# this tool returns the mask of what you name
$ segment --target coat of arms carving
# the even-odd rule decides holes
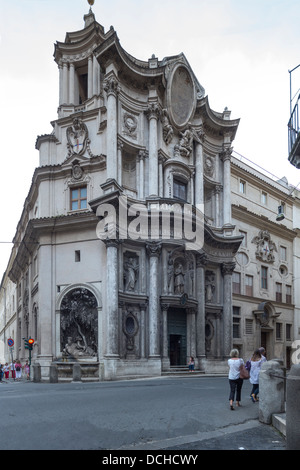
[[[266,230],[260,230],[258,236],[257,236],[252,239],[252,243],[256,243],[256,258],[261,260],[261,261],[273,263],[275,260],[275,254],[273,253],[277,252],[277,248],[275,244],[271,239],[270,233]]]
[[[79,155],[83,155],[89,144],[88,134],[88,130],[86,125],[81,119],[75,118],[73,121],[73,125],[68,127],[66,132],[68,144],[67,144],[69,156],[75,154]]]

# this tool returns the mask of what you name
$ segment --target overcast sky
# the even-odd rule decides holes
[[[97,21],[103,25],[106,31],[113,25],[124,49],[138,59],[147,60],[154,53],[159,59],[183,52],[207,95],[212,109],[221,113],[226,106],[232,111],[231,119],[241,118],[240,124],[234,144],[235,151],[261,166],[279,178],[286,176],[289,182],[296,186],[300,181],[300,172],[288,163],[288,141],[287,124],[289,119],[290,101],[289,71],[300,63],[300,0],[149,0],[96,0],[93,9]],[[58,95],[58,68],[53,59],[55,41],[64,41],[66,32],[77,31],[84,27],[83,17],[89,10],[88,0],[0,0],[0,75],[1,111],[0,116],[1,160],[0,211],[1,221],[0,242],[9,242],[13,239],[26,196],[29,190],[34,169],[38,166],[38,152],[35,148],[36,136],[52,132],[50,121],[57,119]],[[8,262],[11,245],[0,243],[0,280]],[[292,90],[295,95],[300,87],[300,67],[292,73]]]

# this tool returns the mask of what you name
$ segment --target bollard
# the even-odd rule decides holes
[[[259,421],[266,424],[271,424],[272,420],[272,415],[275,413],[280,413],[284,412],[284,375],[279,362],[274,359],[263,363],[259,377]]]
[[[73,366],[73,382],[81,382],[81,367],[79,363],[75,363]]]
[[[58,369],[57,364],[52,363],[50,366],[50,378],[49,376],[50,383],[58,383]]]
[[[286,404],[286,434],[287,450],[300,450],[300,364],[295,364],[297,365],[293,365],[291,369],[287,379]]]
[[[40,382],[41,382],[41,367],[39,363],[35,363],[32,367],[33,367],[33,382],[37,383]]]

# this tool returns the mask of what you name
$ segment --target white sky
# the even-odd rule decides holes
[[[288,161],[288,140],[287,125],[289,118],[290,103],[289,71],[300,63],[300,5],[299,0],[153,0],[113,0],[107,1],[96,0],[93,9],[97,20],[107,30],[113,25],[124,49],[138,59],[147,60],[154,53],[159,59],[183,52],[208,96],[211,108],[221,113],[226,106],[232,111],[231,119],[241,118],[233,149],[279,177],[286,176],[290,184],[298,185],[300,178],[300,170],[296,170]],[[0,0],[0,83],[1,103],[0,124],[1,172],[0,197],[0,242],[7,242],[13,239],[35,168],[38,164],[38,152],[35,148],[36,136],[52,132],[50,121],[57,119],[58,95],[58,68],[53,59],[54,43],[65,39],[65,33],[82,29],[84,24],[83,17],[89,10],[88,0]],[[12,245],[0,243],[0,280],[6,267]],[[293,95],[300,87],[300,67],[292,75]]]

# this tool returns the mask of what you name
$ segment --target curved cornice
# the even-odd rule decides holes
[[[220,132],[220,130],[222,134],[227,134],[227,133],[231,135],[231,140],[234,140],[238,127],[240,119],[231,120],[224,118],[224,113],[217,113],[211,109],[209,103],[208,96],[206,96],[198,101],[196,111],[198,111],[203,119],[205,129],[207,130],[211,129],[211,130]]]

